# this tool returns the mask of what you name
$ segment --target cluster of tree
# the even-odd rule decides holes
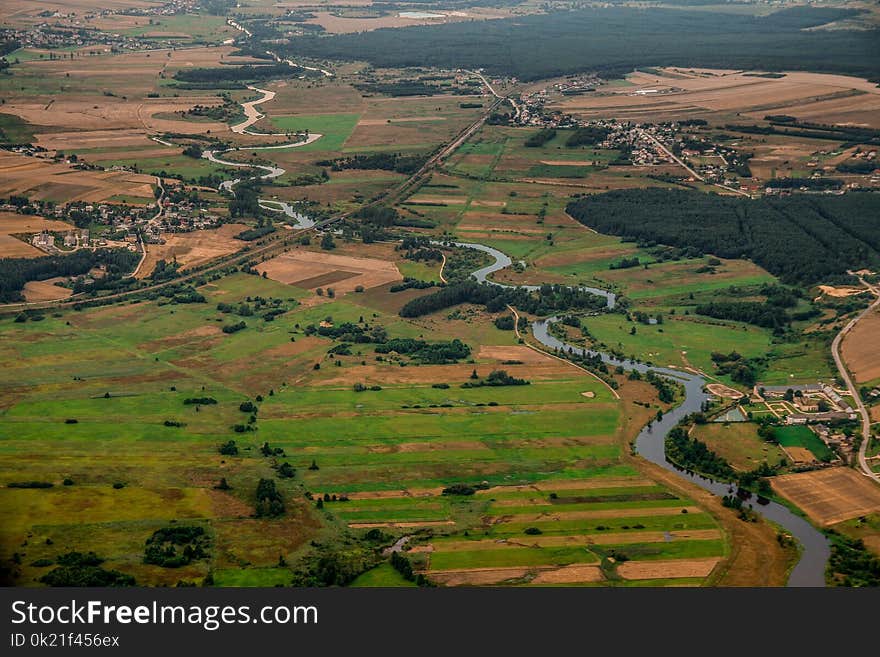
[[[799,189],[803,188],[816,191],[835,190],[839,189],[843,187],[844,181],[839,179],[829,178],[807,178],[789,177],[787,178],[775,178],[767,183],[768,187],[783,189]]]
[[[605,298],[580,289],[559,285],[542,285],[535,293],[521,288],[511,288],[479,283],[472,280],[467,280],[448,285],[436,292],[411,300],[400,309],[399,314],[403,317],[417,317],[465,303],[471,303],[485,306],[489,312],[499,312],[509,304],[534,315],[546,315],[559,311],[597,309],[605,308],[607,304]]]
[[[652,370],[648,370],[645,375],[645,380],[658,390],[658,399],[664,403],[673,403],[675,396],[675,385],[667,378],[659,375]]]
[[[494,325],[500,330],[514,330],[515,326],[515,320],[513,315],[507,314],[499,317],[494,320]]]
[[[215,405],[218,403],[216,399],[211,397],[196,397],[192,398],[187,398],[183,400],[184,405]]]
[[[436,286],[435,281],[425,281],[410,277],[405,277],[403,282],[393,285],[389,288],[389,292],[394,293],[404,291],[408,289],[428,289]]]
[[[257,65],[227,66],[204,68],[195,67],[179,69],[173,76],[176,81],[205,85],[215,85],[226,86],[222,83],[242,83],[252,81],[275,79],[285,79],[291,77],[292,67],[285,63],[269,63]],[[296,71],[298,75],[316,76],[321,73],[297,67]]]
[[[880,168],[880,164],[877,160],[859,159],[852,158],[837,164],[835,168],[838,172],[852,174],[869,174]]]
[[[733,381],[748,387],[754,386],[757,380],[757,368],[754,362],[748,359],[743,358],[738,352],[734,351],[728,354],[724,354],[719,352],[712,352],[710,356],[716,367],[716,373],[722,375],[729,375]]]
[[[232,334],[244,330],[247,326],[246,322],[240,321],[235,323],[222,326],[222,331],[227,334]]]
[[[385,354],[393,352],[404,355],[408,355],[414,359],[427,364],[437,364],[454,363],[471,355],[471,348],[460,340],[456,338],[450,341],[445,341],[430,343],[423,340],[408,338],[393,338],[382,344],[377,345],[375,349],[376,353]]]
[[[202,147],[197,144],[190,144],[185,147],[182,153],[184,155],[192,158],[199,159],[202,157],[203,151]]]
[[[218,450],[221,455],[234,456],[239,455],[239,449],[237,445],[235,440],[230,440],[222,444],[221,444]]]
[[[24,300],[21,292],[27,282],[44,280],[55,277],[81,276],[88,273],[92,268],[103,265],[106,269],[105,279],[118,282],[125,273],[132,271],[140,259],[140,255],[126,249],[99,249],[95,250],[81,249],[67,255],[55,255],[31,258],[0,258],[0,303],[10,303]],[[96,280],[87,289],[95,289]]]
[[[634,257],[627,258],[625,257],[618,261],[609,264],[609,269],[612,270],[632,268],[640,266],[641,262],[639,256],[632,256]]]
[[[390,82],[377,82],[356,84],[355,86],[359,91],[367,93],[382,94],[394,97],[420,96],[431,96],[436,95],[441,92],[440,88],[434,85],[428,84],[419,80],[401,80]]]
[[[484,68],[491,74],[507,74],[528,81],[593,70],[606,77],[626,73],[641,66],[691,66],[745,69],[811,70],[875,77],[880,69],[880,54],[876,51],[877,30],[811,30],[805,29],[857,14],[853,10],[802,6],[787,9],[765,16],[672,9],[625,7],[599,7],[521,16],[487,22],[461,22],[430,26],[416,26],[401,30],[380,30],[323,37],[302,37],[290,40],[282,49],[287,55],[366,61],[378,67]],[[689,38],[668,38],[672,34],[686,34]]]
[[[456,483],[445,487],[442,491],[442,495],[453,496],[470,496],[475,494],[477,490],[485,490],[489,488],[488,484],[479,483],[477,484],[472,484]]]
[[[384,343],[387,339],[387,331],[380,325],[361,325],[350,322],[343,322],[337,325],[326,325],[316,326],[312,324],[305,327],[304,331],[307,336],[316,334],[337,340],[361,344],[370,343]]]
[[[57,587],[122,587],[135,586],[136,582],[133,577],[116,570],[108,570],[100,567],[104,560],[92,552],[85,554],[78,552],[70,552],[58,557],[56,561],[59,566],[41,577],[40,581],[48,586]]]
[[[849,587],[864,586],[875,587],[880,586],[880,560],[866,547],[861,539],[847,537],[832,530],[829,532],[831,541],[831,553],[826,572],[828,580]]]
[[[420,237],[405,237],[398,249],[404,251],[404,258],[418,262],[425,261],[429,262],[438,261],[442,261],[443,257],[442,251],[432,246],[428,238]]]
[[[260,478],[256,491],[256,504],[255,515],[258,517],[277,517],[283,515],[285,511],[285,507],[282,496],[277,490],[273,480]]]
[[[154,282],[160,282],[172,279],[179,275],[179,264],[175,261],[168,262],[164,259],[159,259],[156,264],[150,277]]]
[[[761,302],[749,301],[714,301],[697,305],[694,311],[698,314],[718,319],[723,319],[742,322],[766,328],[777,329],[786,325],[789,321],[788,316],[782,308]]]
[[[488,386],[492,387],[529,385],[531,381],[514,377],[510,375],[504,370],[494,370],[484,379],[478,379],[474,381],[469,381],[462,384],[461,388],[472,388]]]
[[[725,126],[726,129],[749,134],[774,135],[781,135],[813,139],[820,139],[843,142],[847,144],[880,144],[880,130],[858,126],[830,125],[806,122],[774,121],[771,126],[755,125],[743,125],[729,124]]]
[[[315,544],[315,551],[308,555],[294,574],[292,586],[312,587],[347,586],[361,574],[373,567],[377,562],[376,551],[356,545],[336,546]]]
[[[574,148],[584,146],[594,146],[603,142],[607,137],[610,132],[609,128],[598,126],[584,126],[576,129],[570,134],[565,143],[566,148]]]
[[[247,229],[235,235],[235,238],[244,241],[253,241],[272,233],[276,231],[276,228],[270,222],[260,227]]]
[[[253,217],[259,219],[258,228],[264,226],[265,222],[261,221],[263,213],[263,211],[259,204],[259,195],[260,187],[257,180],[245,180],[237,185],[234,198],[230,200],[228,207],[231,218],[244,217]]]
[[[346,169],[365,170],[382,170],[393,171],[403,174],[412,174],[419,170],[424,164],[427,159],[426,155],[393,153],[382,153],[358,154],[352,156],[339,158],[331,160],[324,160],[316,162],[317,166],[329,167],[334,171],[341,171]]]
[[[698,472],[721,480],[730,481],[736,477],[736,473],[727,461],[709,449],[705,443],[689,436],[686,428],[677,425],[666,435],[665,446],[667,458],[682,468]]]
[[[176,568],[188,565],[196,560],[204,559],[209,556],[207,550],[210,541],[203,527],[182,525],[157,529],[146,542],[143,562],[147,564],[156,565],[168,568]]]
[[[545,128],[536,132],[527,138],[523,144],[527,147],[540,147],[555,138],[557,131],[552,128]]]
[[[810,196],[802,195],[780,198],[744,199],[684,190],[650,188],[637,190],[619,190],[578,198],[567,204],[567,212],[578,221],[599,231],[647,244],[660,243],[695,249],[727,258],[749,258],[787,283],[810,284],[820,281],[850,280],[845,272],[880,264],[880,234],[871,220],[880,213],[880,196],[866,193],[851,193],[841,196]]]

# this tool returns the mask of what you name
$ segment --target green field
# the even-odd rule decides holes
[[[485,517],[499,517],[490,535],[520,534],[547,503],[517,485],[561,487],[558,522],[539,521],[553,537],[595,534],[600,523],[578,514],[601,514],[601,524],[632,532],[639,527],[716,527],[710,516],[678,514],[678,506],[690,504],[659,486],[641,486],[638,472],[623,462],[618,434],[621,406],[601,383],[572,369],[524,386],[460,388],[474,368],[484,374],[499,366],[475,355],[475,363],[453,366],[401,365],[375,359],[371,344],[359,345],[351,356],[326,356],[333,341],[305,335],[304,326],[326,320],[356,322],[367,316],[395,336],[449,339],[448,327],[417,326],[371,305],[371,295],[351,295],[309,308],[296,305],[305,292],[261,277],[236,274],[200,287],[207,303],[183,304],[149,302],[67,312],[35,322],[0,321],[0,353],[9,364],[0,374],[3,434],[0,438],[0,482],[43,481],[55,484],[49,489],[0,488],[0,520],[7,529],[0,550],[23,552],[20,581],[31,582],[47,569],[34,564],[69,550],[96,551],[109,567],[134,575],[140,584],[199,583],[210,571],[216,585],[251,586],[289,583],[300,560],[311,558],[310,539],[339,541],[344,531],[360,537],[368,527],[380,526],[389,538],[431,527],[435,537],[461,540],[465,532],[481,532]],[[558,545],[545,549],[439,550],[429,569],[552,566],[598,562],[598,555],[582,546]],[[210,534],[209,557],[175,570],[143,563],[143,541],[173,520],[203,524]],[[271,322],[249,315],[246,330],[224,335],[218,328],[236,318],[217,312],[216,303],[237,304],[255,296],[280,300],[289,311]],[[257,479],[273,478],[285,501],[288,513],[276,520],[252,517]],[[485,323],[457,324],[454,332],[469,344],[513,344],[512,336]],[[355,585],[400,585],[399,576],[387,564],[360,575]],[[451,484],[498,486],[490,494],[444,495],[439,492]],[[239,433],[232,428],[248,421],[238,405],[257,398],[256,431]],[[271,466],[285,460],[296,470],[294,478],[279,479]],[[216,448],[230,439],[237,443],[239,455],[220,455]],[[351,381],[381,384],[381,390],[355,392]],[[266,459],[260,451],[264,442],[285,454]],[[216,399],[216,404],[183,404],[192,397]],[[721,557],[725,550],[709,541],[702,548]],[[16,547],[29,532],[35,539],[25,551]],[[328,496],[318,509],[305,495]],[[231,488],[226,492],[213,489],[222,478]],[[526,365],[507,365],[510,370],[527,374]],[[415,568],[427,568],[414,553]]]
[[[787,458],[778,446],[763,440],[757,434],[757,425],[751,422],[736,422],[726,423],[712,422],[695,426],[692,435],[708,445],[710,449],[730,463],[732,467],[740,471],[753,470],[765,462],[771,465],[776,465]]]
[[[272,125],[278,130],[292,132],[307,130],[311,133],[318,133],[322,135],[321,139],[297,149],[299,151],[342,151],[345,143],[353,131],[360,117],[356,114],[322,114],[316,115],[276,116],[271,119]]]
[[[780,444],[785,447],[793,446],[807,448],[818,460],[826,462],[830,461],[834,458],[834,454],[822,440],[812,431],[807,427],[798,425],[796,426],[785,426],[775,428],[774,432]]]

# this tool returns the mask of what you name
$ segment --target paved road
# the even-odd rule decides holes
[[[832,354],[839,372],[855,402],[862,419],[862,433],[863,437],[858,454],[858,463],[862,473],[880,484],[880,476],[872,471],[867,461],[866,453],[871,433],[871,424],[870,413],[865,406],[840,354],[840,346],[844,338],[861,319],[880,306],[880,291],[869,284],[865,280],[860,278],[861,282],[874,294],[879,296],[871,305],[847,323],[834,339],[832,343]]]

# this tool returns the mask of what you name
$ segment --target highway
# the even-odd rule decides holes
[[[832,354],[838,370],[850,393],[854,400],[862,420],[862,434],[863,438],[858,452],[858,465],[863,474],[880,484],[880,476],[872,471],[868,464],[866,455],[871,433],[871,423],[870,414],[863,401],[848,371],[840,353],[840,346],[844,338],[861,319],[871,312],[880,307],[880,290],[867,283],[864,279],[860,278],[861,283],[867,287],[873,294],[877,295],[877,299],[864,310],[846,324],[834,339],[832,343]]]

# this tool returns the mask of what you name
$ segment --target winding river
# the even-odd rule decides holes
[[[214,163],[230,167],[256,169],[266,173],[246,178],[237,178],[220,183],[219,190],[226,191],[234,194],[233,187],[242,181],[254,179],[269,180],[282,176],[287,171],[279,166],[258,165],[222,159],[219,155],[229,152],[243,150],[253,151],[262,150],[276,150],[302,147],[320,139],[323,135],[316,133],[310,133],[303,139],[274,145],[237,147],[220,150],[204,150],[202,157]],[[249,128],[265,116],[257,110],[256,106],[271,100],[276,96],[274,92],[251,86],[247,87],[262,94],[261,98],[241,103],[246,119],[230,128],[233,133],[257,136],[287,136],[287,133],[263,133],[253,132]],[[299,229],[311,228],[316,222],[304,214],[295,211],[292,205],[283,201],[262,198],[258,200],[260,207],[269,211],[283,214],[292,219],[293,227]]]
[[[650,370],[675,380],[684,386],[685,398],[682,404],[666,413],[661,420],[642,430],[636,440],[636,452],[648,460],[718,496],[728,495],[735,490],[730,484],[716,481],[684,471],[667,460],[665,453],[665,436],[685,415],[700,411],[703,403],[710,396],[703,390],[707,381],[697,374],[664,367],[651,367],[634,361],[617,359],[607,354],[584,349],[561,341],[550,333],[550,326],[560,318],[553,317],[532,322],[533,337],[548,348],[581,355],[599,355],[605,363],[644,373]],[[777,502],[769,501],[752,505],[753,510],[786,530],[800,542],[802,556],[788,577],[788,587],[825,587],[824,571],[831,551],[826,537],[804,519]],[[481,244],[458,242],[444,242],[443,244],[478,250],[492,256],[496,261],[472,274],[478,281],[505,287],[513,287],[492,281],[487,277],[513,264],[511,258],[497,249]],[[614,293],[584,286],[579,288],[605,296],[609,309],[614,307],[616,299]],[[533,291],[538,286],[522,286]]]

